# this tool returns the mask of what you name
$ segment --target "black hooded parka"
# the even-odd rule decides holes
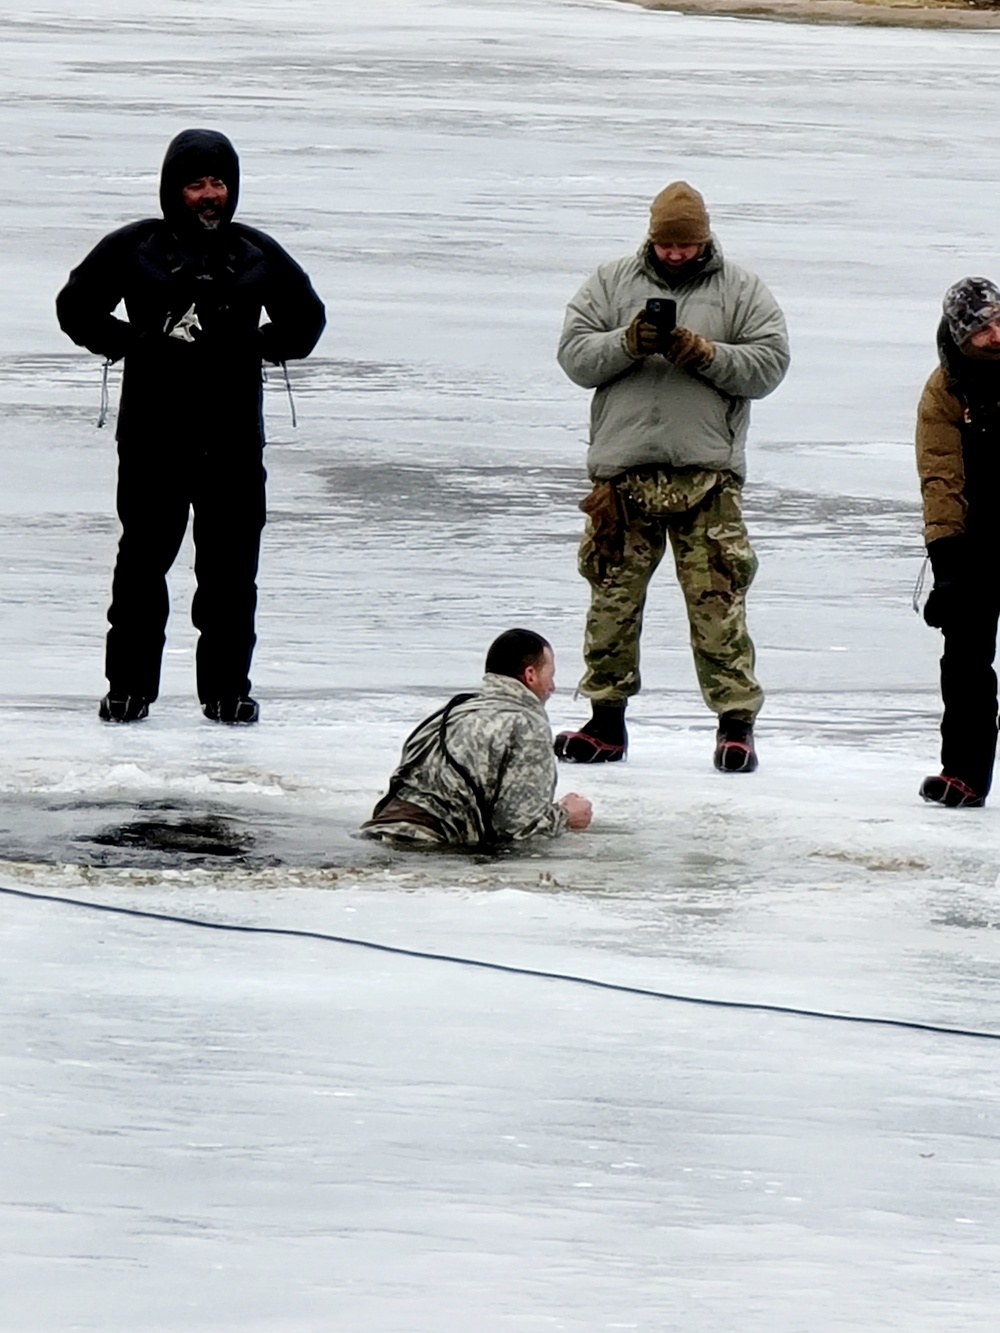
[[[117,506],[122,528],[109,611],[106,666],[111,698],[157,699],[169,603],[166,575],[176,557],[193,510],[196,590],[191,616],[198,631],[197,680],[199,697],[206,704],[245,698],[250,690],[249,668],[255,641],[256,576],[261,530],[265,521],[261,361],[282,362],[310,354],[325,324],[324,308],[301,267],[267,234],[232,221],[239,194],[239,161],[230,140],[214,130],[192,129],[180,133],[168,147],[161,174],[160,199],[164,218],[139,221],[106,236],[72,273],[56,302],[60,326],[75,342],[113,361],[125,358],[117,432],[119,459]],[[184,203],[183,188],[209,176],[224,181],[229,196],[214,229]],[[176,337],[178,322],[190,332],[190,340]],[[123,301],[128,320],[114,315]]]
[[[163,218],[137,221],[106,236],[71,274],[56,303],[60,326],[76,343],[113,361],[125,359],[117,438],[122,445],[170,446],[182,452],[205,445],[194,437],[206,411],[221,449],[263,445],[261,364],[305,357],[312,351],[325,325],[324,307],[303,270],[269,235],[232,221],[239,197],[239,162],[231,142],[217,130],[192,129],[181,132],[168,146],[161,173],[160,196]],[[183,186],[204,176],[216,176],[227,184],[228,198],[219,228],[209,232],[183,201]],[[193,304],[202,327],[191,343],[167,335]],[[128,321],[113,314],[120,301],[124,303]],[[260,326],[262,309],[270,321]]]

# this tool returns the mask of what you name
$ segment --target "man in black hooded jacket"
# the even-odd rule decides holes
[[[119,459],[117,506],[122,528],[108,618],[106,667],[109,689],[98,710],[105,721],[141,721],[157,696],[169,601],[166,579],[193,511],[196,584],[191,616],[199,634],[196,663],[198,693],[206,716],[218,722],[255,723],[260,712],[250,693],[249,669],[255,641],[256,578],[261,530],[265,521],[265,473],[263,465],[262,361],[279,363],[311,353],[325,325],[324,308],[301,267],[267,234],[232,221],[239,194],[239,161],[231,142],[220,132],[192,128],[177,135],[166,150],[159,187],[163,218],[138,221],[106,236],[73,272],[57,299],[58,323],[74,341],[112,362],[125,358],[117,432]],[[123,301],[128,320],[113,314]]]

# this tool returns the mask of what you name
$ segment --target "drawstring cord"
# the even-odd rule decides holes
[[[912,598],[912,606],[915,613],[921,614],[920,600],[922,596],[925,582],[927,569],[929,562],[929,556],[925,555],[923,560],[914,586]]]
[[[103,428],[109,415],[109,372],[112,362],[110,358],[106,358],[103,363],[101,392],[99,416],[97,423],[97,429]],[[290,408],[292,428],[297,428],[297,418],[291,384],[286,362],[282,361],[280,365],[282,370]],[[266,381],[266,369],[264,376]]]
[[[105,425],[109,411],[109,389],[108,385],[109,369],[112,363],[110,359],[106,358],[103,363],[102,384],[99,416],[96,428],[101,429]]]
[[[280,364],[282,370],[290,408],[292,428],[297,428],[297,418],[290,380],[286,362],[282,361]]]
[[[291,385],[286,362],[280,361],[280,365],[283,375],[290,408],[291,422],[293,428],[297,428],[297,418]],[[268,381],[268,373],[266,364],[263,368],[263,379],[266,384]]]

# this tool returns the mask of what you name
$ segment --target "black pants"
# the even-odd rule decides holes
[[[259,445],[237,454],[180,458],[159,447],[153,460],[131,448],[120,450],[117,505],[122,530],[113,582],[106,653],[106,674],[113,697],[137,696],[157,699],[169,603],[166,575],[177,556],[192,510],[196,587],[191,618],[199,634],[196,657],[197,689],[202,703],[240,697],[250,693],[249,671],[255,640],[256,578],[261,533],[265,520],[265,474]]]
[[[941,688],[944,710],[941,726],[942,744],[941,754],[942,770],[945,774],[959,778],[983,796],[988,792],[991,784],[998,734],[998,706],[997,677],[993,666],[1000,606],[994,593],[977,598],[975,605],[944,630],[944,651],[941,661]]]

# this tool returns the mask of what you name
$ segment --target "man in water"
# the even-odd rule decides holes
[[[479,693],[459,695],[420,724],[405,742],[400,763],[392,776],[387,794],[361,829],[365,835],[399,844],[449,845],[488,849],[538,836],[557,836],[567,829],[584,830],[592,820],[591,802],[575,792],[553,801],[557,776],[545,703],[554,691],[555,661],[550,643],[532,631],[514,628],[497,637],[487,654],[483,684]]]

